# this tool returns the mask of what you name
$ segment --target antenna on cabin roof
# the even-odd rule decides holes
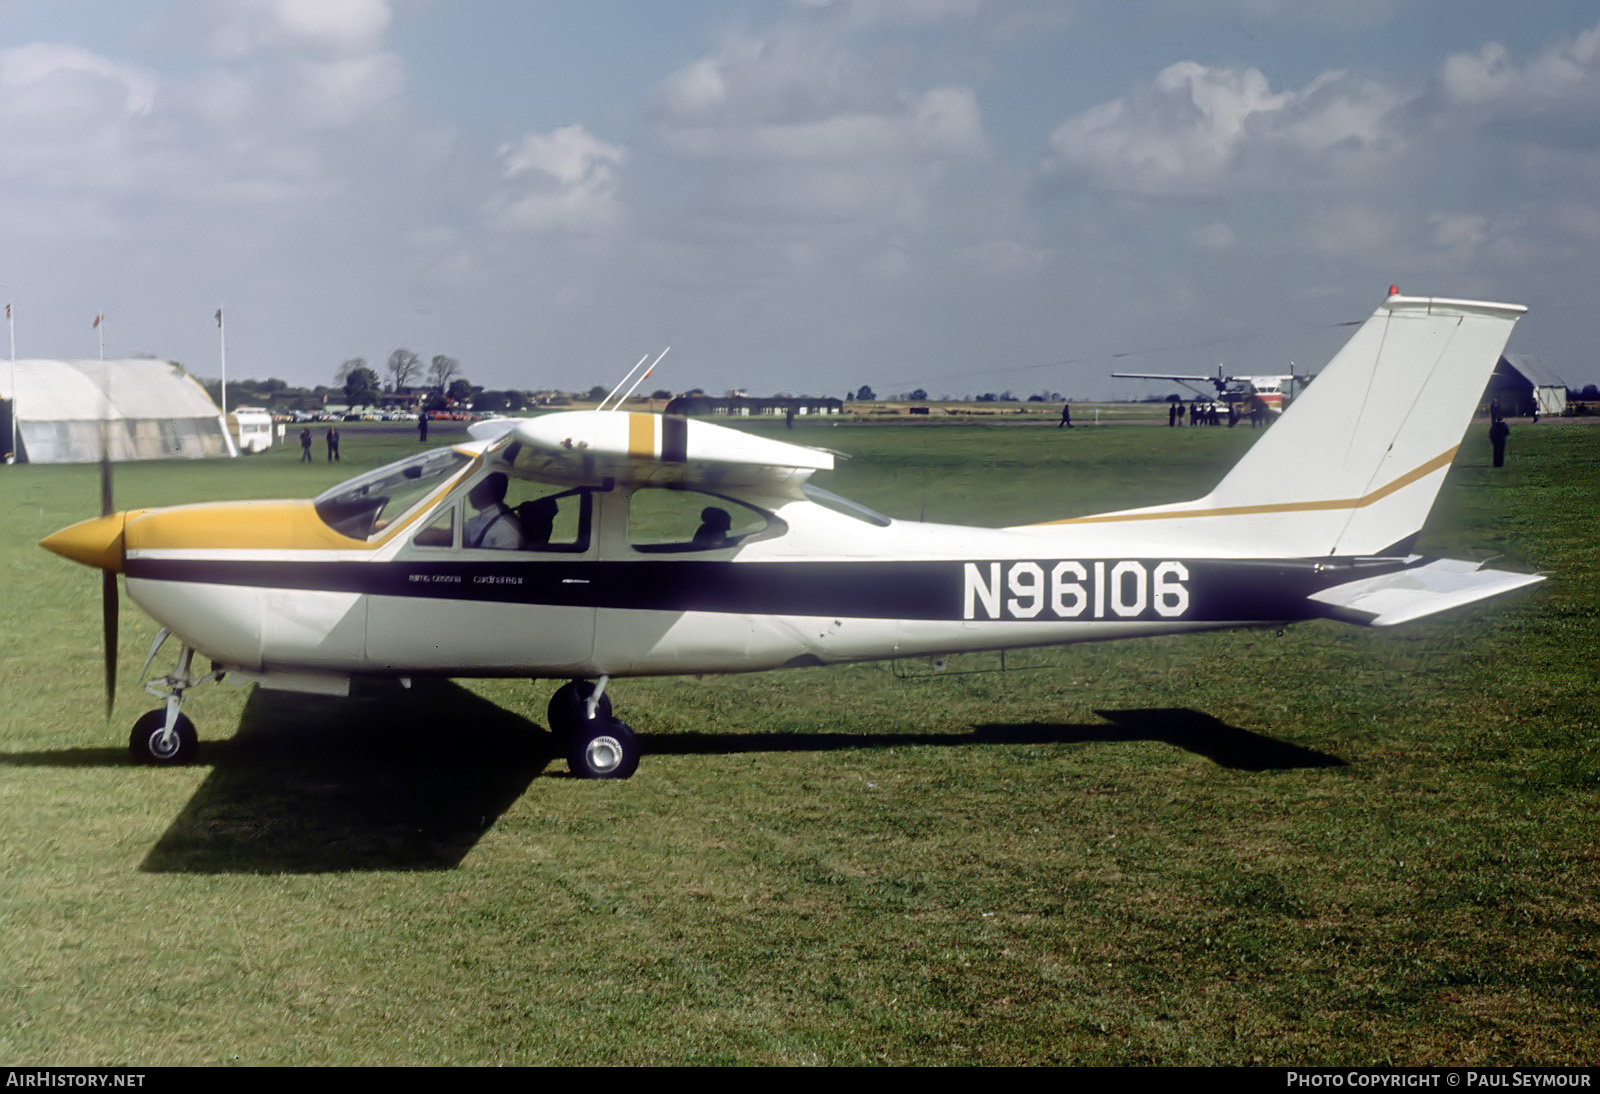
[[[611,409],[615,411],[621,407],[643,380],[649,377],[660,360],[670,351],[670,344],[658,356]],[[623,378],[621,382],[604,398],[595,409],[604,410],[607,404],[638,370],[648,356],[647,352]]]
[[[605,396],[597,406],[596,410],[603,410],[606,404],[628,380],[634,373],[644,362],[648,356],[648,352],[635,364],[612,391]]]
[[[630,397],[640,384],[652,374],[654,369],[670,350],[670,344],[661,353],[651,365],[633,384],[618,403],[617,409]]]

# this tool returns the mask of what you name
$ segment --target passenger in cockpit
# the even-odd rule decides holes
[[[725,509],[708,505],[700,514],[702,523],[695,533],[691,545],[696,549],[710,549],[726,547],[732,545],[727,534],[731,526],[731,517]]]

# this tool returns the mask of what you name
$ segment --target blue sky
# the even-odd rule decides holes
[[[15,304],[19,356],[94,356],[93,316],[105,312],[106,354],[169,356],[203,376],[217,373],[216,306],[227,305],[229,374],[329,383],[342,361],[359,355],[378,367],[396,347],[459,357],[469,379],[488,386],[583,388],[615,379],[646,351],[674,346],[656,379],[666,388],[838,394],[867,382],[880,392],[1058,391],[1084,399],[1145,390],[1105,376],[1118,370],[1271,372],[1318,367],[1394,282],[1407,292],[1527,303],[1512,349],[1538,354],[1573,386],[1600,380],[1592,336],[1600,245],[1600,7],[1581,2],[1193,0],[807,0],[547,3],[480,0],[173,0],[136,3],[0,0],[0,295]]]

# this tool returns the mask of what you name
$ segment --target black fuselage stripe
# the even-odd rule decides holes
[[[687,418],[681,415],[667,414],[661,420],[662,439],[661,458],[664,463],[684,463],[687,459]]]
[[[299,561],[129,559],[126,576],[133,579],[464,601],[682,612],[907,620],[1123,621],[1181,620],[1185,622],[1306,619],[1325,614],[1306,598],[1320,589],[1407,568],[1406,560],[1079,560],[1068,565],[1082,569],[1081,593],[1061,590],[1081,571],[1059,573],[1060,560],[967,561],[753,562],[643,560]],[[1153,576],[1163,566],[1170,581],[1174,564],[1182,568],[1183,600],[1153,596]],[[991,595],[987,601],[970,590],[976,576]],[[1119,590],[1107,591],[1118,566],[1124,576]]]

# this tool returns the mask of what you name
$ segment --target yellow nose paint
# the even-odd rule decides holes
[[[124,526],[129,513],[119,512],[75,524],[58,531],[40,541],[39,545],[57,554],[85,565],[111,572],[122,572],[124,558]]]

